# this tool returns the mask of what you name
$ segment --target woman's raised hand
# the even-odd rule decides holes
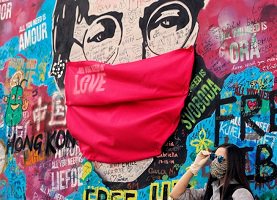
[[[200,169],[201,168],[205,165],[208,160],[210,156],[211,152],[204,150],[203,150],[199,152],[196,157],[194,162],[192,163],[190,167],[190,170],[195,176],[197,173]]]

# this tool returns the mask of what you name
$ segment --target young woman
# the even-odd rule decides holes
[[[237,200],[254,200],[245,173],[245,161],[244,154],[236,145],[230,144],[223,144],[217,148],[216,152],[212,153],[208,151],[203,151],[199,152],[195,160],[186,173],[182,177],[174,187],[170,195],[171,199],[178,200],[226,200],[230,199]],[[209,158],[212,160],[210,174],[207,185],[205,189],[187,189],[188,184],[190,180],[205,164]]]

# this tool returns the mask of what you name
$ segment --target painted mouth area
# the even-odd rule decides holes
[[[11,106],[12,110],[14,110],[18,108],[19,106],[19,104],[12,104]]]

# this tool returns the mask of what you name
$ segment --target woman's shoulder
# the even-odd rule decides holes
[[[233,200],[242,200],[240,199],[247,200],[254,200],[253,196],[249,190],[245,188],[239,188],[237,189],[236,189],[232,195]]]

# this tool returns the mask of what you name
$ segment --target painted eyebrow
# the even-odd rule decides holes
[[[106,12],[99,15],[95,15],[93,14],[89,15],[84,19],[86,19],[88,24],[90,25],[96,20],[101,17],[106,16],[111,16],[111,17],[116,19],[118,22],[122,22],[122,17],[117,17],[120,15],[122,15],[122,12],[112,11],[108,11],[110,12]]]
[[[174,16],[179,16],[178,12],[181,10],[173,9],[175,10],[170,10],[164,11],[162,12],[160,17],[156,20],[156,22],[161,19],[165,17],[171,16],[169,17]]]

